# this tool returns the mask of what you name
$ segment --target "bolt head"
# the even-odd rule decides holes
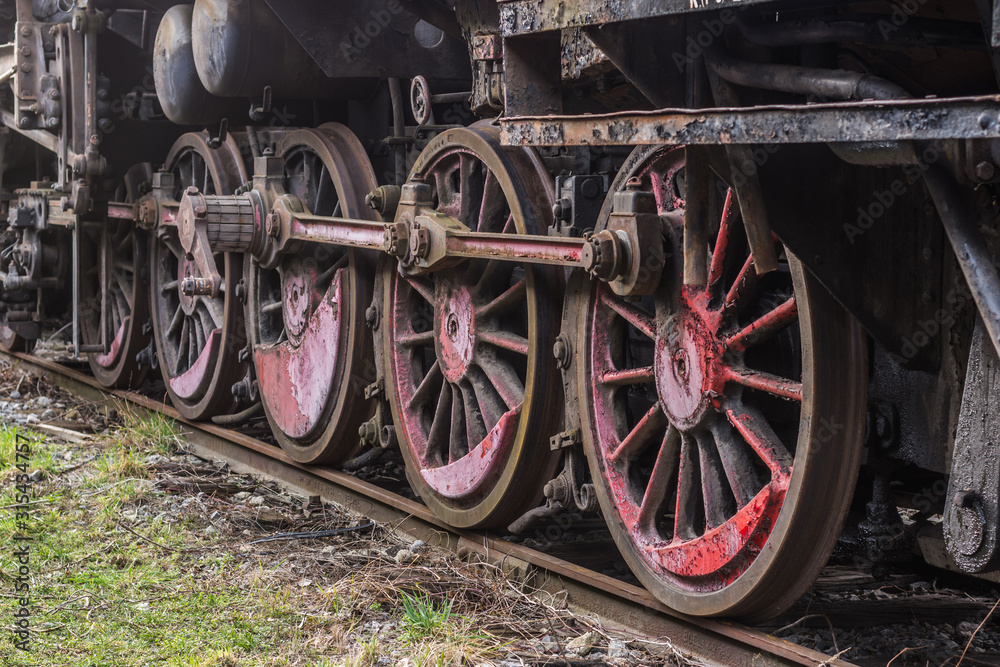
[[[581,259],[584,270],[591,272],[600,260],[600,250],[598,245],[594,241],[590,241],[582,247]]]
[[[983,161],[976,165],[975,174],[977,179],[984,182],[992,180],[996,173],[995,167],[991,162]]]

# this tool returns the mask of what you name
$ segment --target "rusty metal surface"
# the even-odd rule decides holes
[[[708,9],[717,10],[729,7],[743,7],[763,3],[770,0],[574,0],[570,2],[563,0],[499,0],[502,33],[506,37],[561,29],[627,21],[679,14]]]
[[[373,381],[371,338],[366,334],[364,312],[371,299],[374,262],[368,254],[344,248],[311,246],[286,254],[267,267],[253,259],[246,271],[248,329],[263,407],[279,444],[296,460],[312,463],[340,463],[351,455],[358,446],[357,430],[370,414],[363,390]],[[347,230],[376,229],[375,241],[381,244],[381,226],[374,211],[365,205],[365,195],[377,186],[373,169],[358,138],[346,126],[331,123],[316,129],[291,131],[283,140],[275,166],[275,186],[297,199],[308,215],[329,216],[339,211],[354,222],[348,222]],[[309,225],[304,228],[329,232],[329,227]]]
[[[185,294],[183,287],[185,279],[198,277],[199,273],[194,262],[188,259],[174,228],[160,228],[153,236],[150,244],[151,310],[154,336],[160,369],[174,404],[189,418],[205,418],[231,410],[235,404],[230,387],[246,373],[246,365],[237,359],[238,353],[245,343],[242,303],[236,298],[236,286],[242,275],[242,257],[234,254],[223,255],[218,260],[224,288],[218,298]],[[208,133],[187,133],[177,141],[165,160],[165,171],[174,173],[172,198],[177,201],[188,187],[194,186],[206,194],[230,193],[247,179],[246,170],[232,134],[219,149],[209,147]],[[161,212],[170,211],[170,207],[160,206]]]
[[[436,517],[424,506],[339,471],[297,463],[280,449],[244,435],[209,424],[187,421],[171,408],[136,393],[103,389],[94,379],[53,362],[25,355],[0,352],[1,357],[82,397],[98,401],[125,401],[141,409],[161,413],[178,421],[184,427],[189,444],[200,456],[227,459],[234,468],[274,478],[289,486],[315,494],[422,539],[456,551],[467,549],[497,564],[524,562],[535,575],[539,588],[551,592],[566,591],[570,607],[588,613],[597,613],[614,625],[640,636],[665,638],[682,651],[702,657],[707,665],[743,667],[801,665],[808,666],[851,667],[852,663],[824,655],[739,624],[687,616],[665,607],[645,590],[569,562],[483,533],[454,529]]]
[[[708,178],[710,230],[704,249],[711,252],[704,282],[684,285],[684,268],[675,262],[652,297],[622,300],[602,284],[590,285],[587,306],[579,309],[575,335],[577,388],[573,399],[580,401],[580,432],[601,507],[617,545],[635,574],[659,599],[689,613],[768,618],[790,607],[810,585],[832,550],[850,500],[860,461],[866,361],[860,330],[805,273],[800,263],[789,255],[784,273],[758,277],[734,191],[712,168],[688,172],[684,149],[650,146],[633,151],[610,189],[616,198],[639,191],[653,195],[671,255],[678,256],[687,199],[681,193],[706,192],[691,182],[691,177]],[[825,419],[849,424],[836,445],[818,444],[816,429]],[[610,204],[606,204],[598,223],[599,231],[609,223]]]
[[[646,112],[623,112],[611,114],[576,116],[522,116],[500,119],[504,145],[567,145],[574,146],[670,144],[776,144],[980,138],[1000,138],[1000,95],[953,98],[857,102],[828,104],[714,108],[708,110],[668,109]]]
[[[543,484],[551,478],[558,458],[547,448],[547,437],[556,431],[560,414],[558,396],[543,389],[552,361],[542,350],[550,349],[555,336],[549,312],[561,296],[559,276],[545,267],[525,267],[519,276],[516,265],[486,253],[485,258],[422,276],[407,276],[393,270],[385,290],[386,330],[392,337],[385,342],[386,388],[411,481],[427,504],[453,524],[468,527],[505,525],[540,501]],[[416,222],[438,216],[457,221],[455,227],[485,233],[499,245],[507,234],[525,240],[549,226],[553,194],[548,178],[530,150],[501,148],[495,128],[481,125],[440,134],[419,157],[412,172],[422,174],[427,182],[405,187],[398,220],[415,206],[421,207]],[[414,241],[424,231],[424,245],[434,246],[429,228],[414,228],[410,235],[411,254],[425,256]],[[432,182],[438,198],[428,200]]]

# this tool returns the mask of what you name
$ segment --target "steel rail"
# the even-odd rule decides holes
[[[457,529],[442,522],[423,505],[337,470],[301,464],[292,460],[280,448],[213,424],[186,420],[173,408],[137,393],[103,388],[94,378],[56,363],[29,355],[0,351],[0,357],[12,362],[16,367],[81,397],[99,402],[121,401],[146,411],[162,413],[182,425],[190,449],[200,456],[226,460],[235,471],[261,474],[303,494],[320,496],[374,520],[393,525],[397,530],[460,554],[475,553],[521,578],[531,577],[532,586],[554,595],[564,592],[571,612],[598,615],[608,629],[623,631],[641,638],[657,638],[686,654],[698,656],[705,664],[743,667],[807,665],[813,666],[850,667],[854,664],[797,645],[737,623],[683,615],[664,606],[646,590],[524,546],[504,541],[486,533]]]

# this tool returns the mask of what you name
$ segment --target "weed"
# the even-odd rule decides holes
[[[452,615],[452,601],[446,601],[438,607],[430,596],[418,591],[415,597],[404,594],[402,599],[404,612],[401,624],[407,638],[412,642],[427,638],[447,636]]]
[[[354,658],[347,663],[349,667],[370,667],[376,664],[380,654],[379,647],[379,636],[375,633],[367,641],[357,640],[361,650]]]
[[[159,453],[165,455],[174,453],[181,448],[183,441],[181,431],[174,420],[160,413],[141,413],[127,406],[119,406],[118,411],[122,417],[123,425],[115,432],[115,439],[121,442],[123,446],[134,449],[141,449],[147,453]]]

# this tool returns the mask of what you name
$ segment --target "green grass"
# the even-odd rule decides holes
[[[429,638],[446,637],[451,629],[452,613],[452,601],[447,601],[438,606],[429,595],[419,592],[414,597],[404,594],[403,599],[403,616],[401,620],[401,626],[406,636],[412,643]]]
[[[33,484],[34,502],[27,532],[35,538],[31,547],[32,647],[29,653],[16,650],[10,638],[0,642],[0,665],[82,666],[183,665],[302,665],[305,657],[323,658],[321,650],[303,647],[301,626],[314,631],[318,622],[303,615],[303,596],[316,593],[276,587],[264,577],[251,578],[234,556],[225,550],[191,550],[191,545],[207,543],[203,535],[193,536],[184,525],[152,521],[128,526],[147,539],[142,539],[123,529],[121,511],[152,492],[135,481],[149,475],[142,462],[151,450],[167,451],[177,443],[175,427],[167,419],[132,419],[103,443],[104,449],[90,467],[91,479],[73,485],[59,478],[43,478]],[[0,507],[15,504],[14,430],[0,429]],[[7,548],[0,560],[0,593],[7,593],[0,605],[6,627],[11,618],[14,564]],[[51,465],[54,453],[63,447],[34,438],[29,471]],[[8,546],[19,531],[11,509],[0,511],[0,542]]]

